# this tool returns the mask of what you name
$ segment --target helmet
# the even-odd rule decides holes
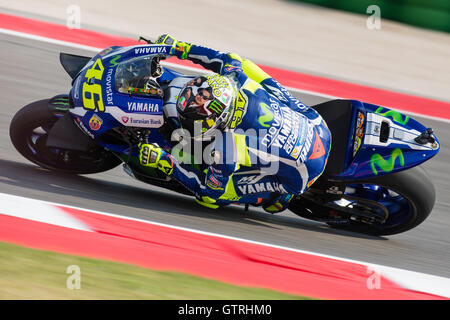
[[[232,119],[236,94],[237,94],[236,86],[232,80],[218,74],[206,75],[200,76],[188,82],[181,90],[177,100],[177,107],[178,115],[182,128],[188,130],[193,138],[202,138],[207,136],[215,129],[224,130],[228,125]]]

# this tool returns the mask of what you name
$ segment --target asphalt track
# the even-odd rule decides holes
[[[446,122],[414,117],[435,131],[441,143],[441,151],[436,157],[424,165],[435,184],[437,192],[437,201],[430,217],[418,227],[403,234],[386,237],[376,237],[332,229],[324,224],[302,219],[290,213],[272,216],[256,208],[245,212],[242,207],[230,207],[213,212],[196,205],[194,199],[135,181],[128,177],[120,167],[105,173],[81,176],[74,176],[50,172],[30,163],[16,152],[9,139],[9,123],[14,114],[24,105],[32,101],[67,92],[70,88],[70,80],[60,65],[58,55],[60,51],[89,55],[93,53],[0,34],[0,95],[2,102],[0,109],[0,192],[96,210],[220,234],[351,259],[389,266],[441,276],[450,277],[450,197],[449,154],[450,124]],[[325,97],[293,93],[307,104],[311,105],[325,101]]]

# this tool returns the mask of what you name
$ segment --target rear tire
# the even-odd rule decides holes
[[[360,222],[350,221],[346,224],[339,223],[327,222],[331,227],[373,235],[391,235],[404,232],[416,227],[424,221],[428,217],[432,210],[435,202],[435,189],[433,183],[424,169],[420,167],[414,167],[407,170],[368,179],[352,181],[350,185],[372,185],[382,187],[394,192],[403,198],[404,208],[397,212],[390,212],[389,216],[383,224],[368,224]],[[303,217],[307,217],[303,214],[304,209],[294,203],[290,207],[291,211]]]
[[[13,118],[10,125],[10,137],[14,146],[20,154],[30,161],[44,168],[55,171],[74,174],[89,174],[103,172],[112,169],[121,163],[121,160],[111,153],[98,146],[88,152],[83,152],[51,148],[46,145],[47,134],[58,118],[51,110],[49,106],[50,99],[45,99],[34,102],[27,105],[17,112]]]
[[[416,227],[424,221],[430,214],[434,206],[436,197],[434,185],[426,171],[421,167],[414,167],[408,170],[397,172],[393,174],[373,178],[365,180],[364,183],[368,183],[385,187],[397,193],[410,203],[410,216],[402,222],[388,227],[387,225],[393,217],[388,218],[385,223],[374,229],[374,233],[380,235],[391,235],[401,233],[407,231]]]

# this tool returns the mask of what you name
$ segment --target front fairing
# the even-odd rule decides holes
[[[163,98],[156,96],[146,96],[130,94],[118,91],[116,85],[116,73],[118,66],[131,60],[151,56],[167,54],[170,47],[157,45],[137,45],[139,46],[123,47],[114,46],[105,49],[92,58],[74,79],[71,93],[73,105],[70,111],[81,129],[92,138],[97,140],[107,131],[118,126],[150,128],[159,128],[164,124],[163,109]],[[158,80],[169,81],[178,74],[171,71],[166,71]]]

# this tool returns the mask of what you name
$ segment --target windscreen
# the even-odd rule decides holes
[[[139,57],[119,64],[117,67],[115,77],[115,87],[118,92],[134,95],[149,96],[161,98],[163,94],[161,89],[155,78],[152,75],[157,67],[157,64],[154,57]]]

